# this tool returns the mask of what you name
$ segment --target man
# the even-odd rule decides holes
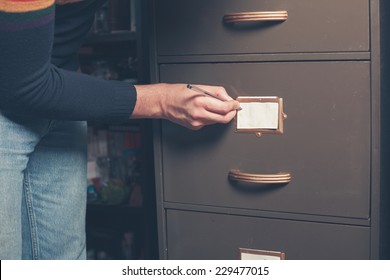
[[[185,84],[130,85],[124,82],[100,80],[77,72],[78,64],[76,52],[93,22],[93,16],[104,0],[69,0],[57,1],[57,7],[53,0],[0,0],[0,225],[0,259],[85,259],[86,161],[86,121],[124,122],[130,118],[163,118],[191,129],[199,129],[208,124],[231,122],[240,103],[231,99],[222,87],[201,85],[202,88],[227,101],[221,101],[186,88]]]

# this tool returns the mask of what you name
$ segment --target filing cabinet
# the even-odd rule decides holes
[[[283,134],[265,134],[258,138],[255,134],[237,132],[235,120],[226,125],[212,125],[195,132],[166,121],[154,121],[154,144],[160,259],[238,259],[240,248],[283,252],[287,259],[368,259],[389,258],[389,202],[387,128],[387,62],[387,3],[377,0],[246,0],[151,0],[151,73],[153,82],[207,84],[224,86],[233,99],[239,96],[278,96],[284,99],[284,111],[289,115],[285,121]],[[292,180],[285,184],[259,184],[231,181],[228,176],[231,169],[254,174],[278,174],[283,171],[291,174]]]

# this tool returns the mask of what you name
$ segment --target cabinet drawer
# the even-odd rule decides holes
[[[239,259],[239,248],[245,248],[283,252],[288,259],[369,259],[370,229],[365,227],[295,221],[270,219],[219,214],[201,213],[187,211],[167,210],[168,259]]]
[[[156,8],[157,47],[158,55],[194,55],[217,54],[300,52],[328,52],[369,51],[369,0],[248,0],[244,1],[234,0],[160,0],[155,2]],[[266,11],[287,11],[288,17],[285,22],[246,23],[225,24],[223,19],[226,14],[246,12],[263,12]]]
[[[273,62],[272,63],[200,64],[168,64],[160,66],[160,77],[162,82],[182,82],[224,85],[232,97],[253,95],[278,96],[284,98],[284,110],[288,117],[285,122],[284,135],[266,134],[260,137],[246,133],[235,132],[235,122],[225,125],[214,125],[205,127],[199,131],[192,131],[166,121],[162,122],[161,138],[164,197],[165,201],[215,206],[347,217],[367,219],[369,215],[370,181],[370,64],[365,62]],[[262,174],[284,172],[292,173],[292,181],[286,185],[265,186],[236,184],[228,180],[228,171],[236,168],[244,172]]]

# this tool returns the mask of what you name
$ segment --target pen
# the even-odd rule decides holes
[[[221,101],[227,101],[209,92],[194,85],[188,84],[187,83],[187,88],[207,95],[211,97],[215,98]],[[242,110],[242,108],[240,107],[238,108],[236,109],[238,110]]]

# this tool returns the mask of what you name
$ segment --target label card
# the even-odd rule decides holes
[[[269,96],[248,96],[244,97],[242,96],[237,98],[242,109],[237,112],[236,123],[236,132],[253,132],[257,134],[266,133],[272,133],[279,134],[283,133],[283,120],[287,117],[283,112],[283,99],[281,98]]]

